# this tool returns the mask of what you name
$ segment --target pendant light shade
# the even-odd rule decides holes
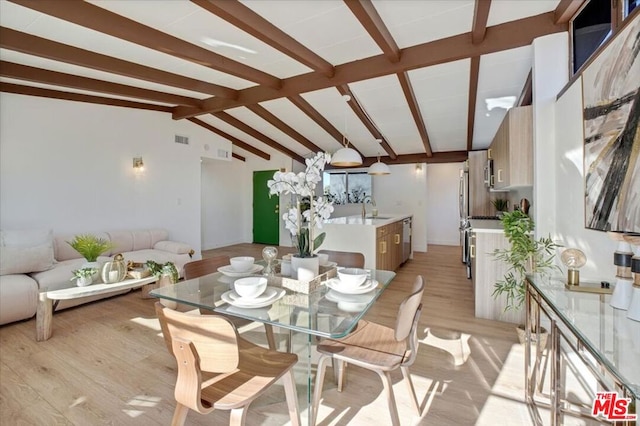
[[[390,170],[389,166],[384,163],[377,161],[377,162],[371,165],[368,170],[368,174],[371,175],[386,175],[390,174]]]
[[[362,165],[362,159],[357,151],[345,145],[345,146],[334,153],[331,160],[331,164],[335,166],[344,167],[349,167]]]

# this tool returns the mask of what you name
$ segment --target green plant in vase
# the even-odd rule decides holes
[[[93,281],[93,276],[98,272],[97,268],[90,267],[81,268],[76,270],[72,270],[72,278],[70,278],[70,281],[77,281],[77,286],[85,286],[91,284]]]
[[[72,241],[67,241],[68,244],[85,258],[87,262],[96,262],[99,256],[114,247],[112,243],[102,238],[99,238],[94,235],[88,234],[81,234],[75,236]]]
[[[507,199],[497,198],[491,201],[492,204],[498,213],[504,212],[508,212],[509,208],[509,202]]]
[[[145,264],[149,270],[151,274],[160,280],[164,277],[168,278],[171,284],[177,283],[179,279],[179,274],[177,268],[173,262],[169,261],[162,264],[152,260],[147,260]]]

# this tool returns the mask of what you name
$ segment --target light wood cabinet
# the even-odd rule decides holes
[[[398,221],[377,228],[376,233],[376,268],[395,271],[400,265],[402,261],[403,239],[403,225],[402,221]]]
[[[494,189],[501,189],[533,185],[533,119],[531,106],[524,106],[511,108],[506,115],[497,132],[491,145],[491,154],[493,159]]]
[[[488,159],[487,150],[481,151],[472,151],[468,153],[469,183],[469,212],[470,216],[487,216],[491,214],[491,206],[488,189],[485,185],[485,169]]]

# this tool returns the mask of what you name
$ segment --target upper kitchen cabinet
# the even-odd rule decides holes
[[[488,154],[486,149],[481,151],[470,151],[468,155],[469,185],[469,216],[486,216],[491,214],[491,205],[488,191],[485,183],[486,179],[485,173],[487,169],[487,164]]]
[[[491,153],[493,160],[493,181],[495,189],[506,189],[516,187],[533,186],[533,119],[531,106],[513,107],[507,113],[496,134],[491,144]]]

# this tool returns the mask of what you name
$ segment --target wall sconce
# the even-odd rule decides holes
[[[135,172],[140,172],[144,171],[144,165],[142,157],[134,157],[133,160],[133,168]]]
[[[422,165],[421,163],[417,163],[415,166],[415,173],[418,174],[422,173]]]

